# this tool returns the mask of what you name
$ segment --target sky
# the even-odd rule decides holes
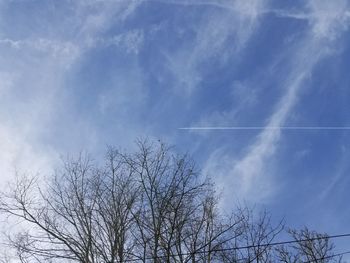
[[[164,140],[181,152],[188,152],[197,163],[202,173],[212,177],[222,197],[221,208],[226,210],[241,202],[266,208],[276,220],[284,217],[288,226],[295,227],[307,226],[318,231],[333,234],[349,233],[350,163],[350,33],[350,0],[83,0],[0,0],[0,187],[4,188],[15,173],[48,174],[59,164],[61,157],[87,151],[97,158],[102,157],[107,145],[114,145],[123,149],[133,149],[135,140],[141,137]],[[339,242],[339,248],[349,250],[345,243]]]

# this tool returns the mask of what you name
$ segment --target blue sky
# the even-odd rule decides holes
[[[15,170],[32,173],[49,173],[57,165],[60,156],[85,150],[100,157],[108,144],[132,149],[136,137],[160,138],[193,156],[204,173],[213,178],[222,194],[222,208],[231,207],[238,201],[265,207],[277,218],[285,217],[288,225],[298,227],[303,225],[332,234],[349,232],[350,211],[348,207],[350,178],[350,130],[288,130],[267,128],[285,126],[302,127],[327,126],[350,127],[350,76],[348,72],[350,57],[350,2],[346,0],[139,0],[0,0],[0,148],[0,186],[13,176]],[[182,127],[227,127],[259,126],[259,130],[181,130]]]

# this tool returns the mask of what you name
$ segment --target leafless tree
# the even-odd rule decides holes
[[[283,229],[283,224],[272,225],[268,212],[257,213],[247,208],[236,209],[224,214],[218,207],[219,198],[210,179],[202,177],[191,158],[186,155],[175,154],[170,147],[161,142],[153,143],[146,140],[137,142],[138,150],[134,153],[121,152],[112,147],[108,148],[104,164],[98,165],[86,155],[64,161],[62,167],[51,177],[44,181],[36,177],[18,176],[6,192],[1,194],[0,203],[0,211],[16,224],[17,231],[9,234],[9,246],[14,248],[17,260],[23,263],[40,262],[120,263],[130,262],[175,263],[214,263],[218,262],[229,263],[263,263],[280,261],[297,263],[307,260],[324,259],[316,262],[328,262],[334,247],[326,240],[309,239],[320,235],[306,230],[299,232],[291,230],[292,238],[301,241],[292,247],[280,247],[276,250],[271,244]]]
[[[294,240],[296,242],[289,246],[281,246],[276,248],[277,252],[278,259],[282,262],[289,263],[298,263],[309,262],[322,263],[337,262],[341,262],[341,257],[335,256],[334,252],[334,245],[329,239],[327,234],[321,234],[314,231],[309,230],[307,227],[298,231],[296,230],[290,230],[288,231]]]
[[[203,262],[211,262],[212,247],[224,242],[224,234],[239,225],[237,221],[224,221],[219,218],[217,207],[217,197],[213,189],[213,184],[207,179],[201,181],[193,161],[185,155],[181,156],[170,154],[170,150],[166,145],[161,143],[158,148],[146,143],[139,143],[139,151],[133,155],[125,156],[126,161],[132,169],[139,184],[139,196],[140,208],[134,218],[138,230],[135,237],[140,253],[136,257],[144,262],[148,261],[159,262],[198,262],[199,258]]]
[[[78,160],[70,160],[64,163],[63,168],[56,173],[52,180],[43,186],[39,184],[35,178],[22,177],[15,182],[14,186],[7,194],[3,194],[1,200],[1,210],[7,214],[24,221],[29,228],[20,233],[10,240],[17,250],[21,259],[34,258],[38,261],[58,260],[83,262],[87,263],[102,262],[124,262],[129,250],[133,248],[127,238],[133,217],[131,213],[136,199],[137,192],[132,182],[129,171],[119,161],[117,152],[109,150],[107,156],[107,164],[101,168],[96,168],[88,158],[80,156]]]
[[[271,215],[265,211],[259,212],[257,213],[247,207],[239,208],[235,211],[236,217],[239,216],[241,221],[239,228],[234,229],[235,233],[228,233],[229,242],[225,242],[219,254],[221,259],[220,262],[231,263],[241,262],[246,263],[273,262],[274,254],[273,246],[271,244],[284,228],[283,220],[275,225],[271,223]]]
[[[99,167],[86,156],[81,156],[76,160],[65,161],[61,169],[44,184],[39,182],[37,178],[25,177],[18,177],[11,189],[1,197],[0,209],[4,213],[22,221],[23,230],[10,237],[11,244],[15,247],[19,257],[24,262],[29,260],[44,261],[71,261],[88,263],[103,262],[123,262],[134,260],[145,262],[212,262],[212,249],[226,243],[227,233],[238,227],[238,220],[226,221],[219,217],[217,206],[217,197],[213,189],[213,184],[207,179],[201,180],[193,162],[187,155],[175,155],[164,143],[154,144],[140,140],[138,152],[132,154],[122,153],[112,148],[108,149],[105,166]]]

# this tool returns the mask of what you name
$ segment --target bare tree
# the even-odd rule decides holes
[[[294,240],[296,242],[291,245],[287,247],[285,246],[281,246],[276,248],[277,252],[277,257],[281,262],[290,263],[298,263],[309,262],[322,263],[337,262],[341,262],[341,257],[335,256],[334,252],[334,245],[329,239],[327,234],[321,234],[314,231],[310,231],[307,227],[298,231],[296,230],[290,230],[288,231]]]
[[[221,246],[222,250],[218,254],[220,257],[220,262],[231,263],[241,262],[245,263],[260,262],[273,262],[274,254],[273,246],[270,244],[276,241],[274,240],[284,228],[283,220],[275,225],[271,223],[271,218],[270,214],[264,211],[258,213],[246,207],[238,208],[235,212],[235,218],[240,217],[240,226],[233,229],[234,233],[231,232],[227,234],[228,240]]]
[[[39,183],[36,178],[18,177],[11,190],[1,196],[0,210],[6,214],[23,221],[24,230],[19,232],[10,238],[11,243],[16,249],[20,258],[24,261],[28,259],[35,260],[73,261],[86,263],[105,262],[124,262],[130,260],[138,260],[145,262],[212,262],[212,249],[224,244],[227,233],[239,225],[236,221],[226,221],[219,217],[217,206],[217,198],[210,180],[201,180],[193,162],[187,155],[177,155],[172,153],[170,148],[162,143],[156,145],[143,141],[138,142],[139,150],[134,154],[121,153],[112,148],[108,149],[105,166],[99,167],[84,155],[75,160],[65,161],[61,169],[45,184]]]
[[[20,254],[21,258],[32,258],[46,260],[69,260],[88,263],[101,262],[124,262],[128,252],[132,248],[132,244],[126,238],[131,226],[132,216],[131,212],[136,199],[137,192],[133,186],[129,171],[118,160],[118,154],[111,149],[107,155],[107,164],[101,168],[96,168],[88,158],[82,156],[75,160],[70,160],[64,163],[63,168],[56,173],[52,180],[44,186],[38,184],[35,178],[22,177],[18,179],[10,192],[1,196],[1,210],[6,213],[22,220],[30,226],[27,230],[20,233],[10,240]]]
[[[186,155],[175,154],[170,147],[160,142],[139,141],[136,153],[120,152],[112,147],[108,148],[104,164],[99,165],[83,154],[77,158],[64,161],[62,166],[54,175],[44,182],[35,177],[18,176],[12,185],[0,198],[0,211],[16,222],[16,232],[9,235],[9,245],[14,249],[18,260],[23,263],[38,262],[122,263],[126,262],[179,263],[214,263],[218,262],[229,263],[263,263],[280,261],[300,263],[304,260],[319,260],[316,262],[329,262],[334,247],[325,239],[317,239],[313,237],[326,237],[307,230],[289,232],[295,240],[301,241],[294,246],[274,248],[271,244],[283,229],[283,224],[272,225],[268,212],[257,214],[247,208],[237,209],[225,214],[218,208],[219,199],[211,180],[201,176],[193,161]]]
[[[182,156],[170,154],[170,150],[166,145],[161,143],[158,148],[140,141],[139,146],[140,151],[133,155],[125,156],[125,159],[135,173],[140,185],[140,209],[135,216],[135,221],[138,229],[137,236],[139,251],[143,251],[137,257],[143,261],[164,262],[198,262],[199,257],[204,262],[211,262],[212,247],[223,241],[222,237],[224,233],[236,226],[237,222],[222,222],[218,215],[217,206],[217,198],[213,189],[213,185],[208,179],[201,181],[192,160],[187,155]]]

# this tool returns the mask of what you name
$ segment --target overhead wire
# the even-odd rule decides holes
[[[347,254],[350,254],[350,251],[345,251],[347,252],[336,253],[338,254],[333,254],[328,256],[324,256],[324,257],[311,260],[305,261],[302,263],[312,263],[317,262],[323,260],[330,259],[336,257],[340,257]]]
[[[303,242],[313,241],[320,240],[326,240],[330,239],[346,237],[350,237],[350,232],[345,234],[333,235],[325,235],[312,238],[300,239],[276,242],[272,242],[268,243],[251,245],[232,247],[224,248],[220,248],[205,250],[199,250],[191,252],[173,254],[169,256],[173,257],[190,256],[192,255],[210,253],[223,252],[228,251],[248,249],[256,248],[260,248],[264,247],[281,245],[292,244]],[[160,255],[162,256],[152,256],[140,259],[125,259],[124,262],[135,262],[145,260],[163,259],[170,255]],[[331,255],[325,257],[304,262],[302,263],[311,263],[315,262],[319,260],[333,258],[339,256],[345,255],[346,254],[350,254],[350,251],[340,253]]]

